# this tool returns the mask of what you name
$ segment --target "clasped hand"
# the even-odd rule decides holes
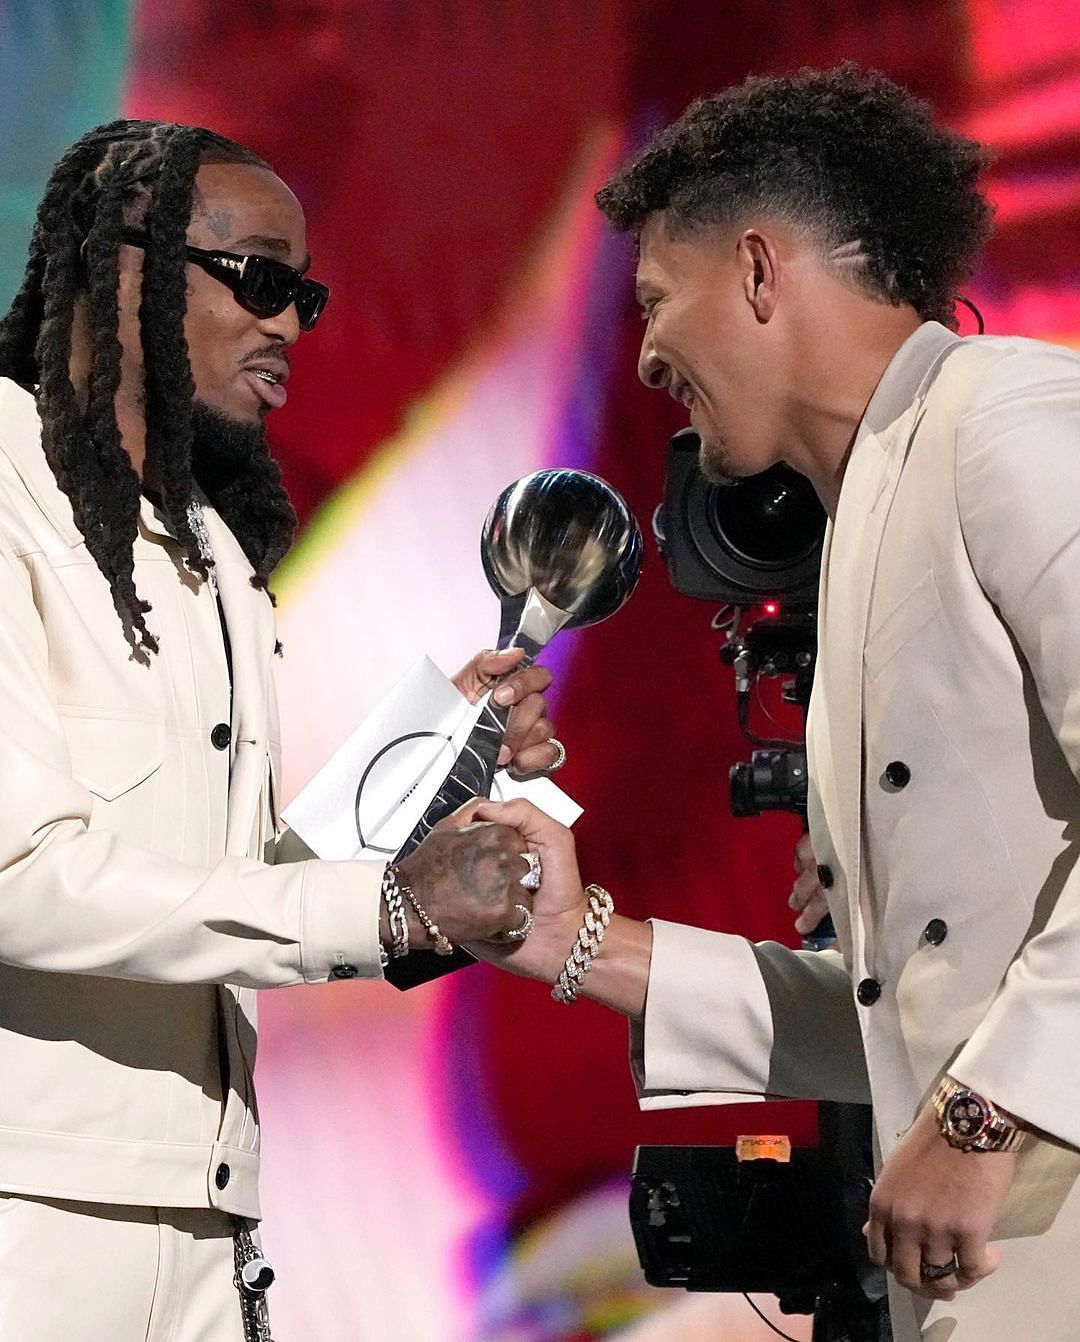
[[[518,831],[503,824],[471,823],[460,813],[437,827],[413,853],[396,865],[430,920],[454,943],[489,940],[522,923],[519,906],[529,908],[529,899],[520,881],[529,869],[521,854],[529,847]],[[510,764],[521,774],[544,772],[553,765],[559,752],[548,743],[553,731],[542,692],[551,684],[552,674],[541,665],[516,670],[524,653],[518,648],[507,652],[481,651],[452,679],[457,689],[474,703],[495,685],[494,699],[511,709],[499,764]],[[406,911],[410,926],[410,941],[415,948],[430,948],[425,932],[410,905]]]
[[[492,699],[502,706],[512,706],[507,727],[497,764],[511,766],[515,774],[524,775],[549,771],[559,758],[559,750],[549,743],[554,731],[542,693],[553,681],[548,668],[536,665],[516,670],[524,654],[521,648],[501,652],[483,650],[453,677],[454,686],[472,703],[476,703],[496,684]]]
[[[892,1272],[899,1284],[926,1298],[951,1300],[957,1291],[969,1288],[998,1268],[1001,1251],[988,1241],[1015,1175],[1017,1155],[1012,1152],[962,1151],[951,1146],[942,1135],[934,1111],[927,1105],[882,1167],[870,1199],[870,1215],[865,1230],[871,1260]],[[957,1271],[934,1282],[923,1280],[922,1265],[946,1265],[956,1254]]]

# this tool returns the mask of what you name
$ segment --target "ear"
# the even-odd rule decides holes
[[[744,296],[753,308],[757,321],[763,324],[770,320],[778,303],[781,274],[781,260],[775,240],[768,234],[756,229],[748,229],[740,235],[737,245],[737,253],[741,268]]]

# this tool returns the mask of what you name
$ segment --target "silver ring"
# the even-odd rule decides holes
[[[925,1281],[932,1282],[937,1281],[955,1274],[958,1270],[959,1265],[957,1255],[954,1253],[950,1260],[943,1264],[931,1264],[924,1261],[920,1265],[920,1277]]]
[[[547,738],[546,744],[554,746],[557,752],[555,762],[549,766],[543,771],[549,774],[553,773],[561,769],[565,764],[567,757],[566,748],[560,740],[554,737]]]
[[[522,942],[528,937],[534,927],[534,919],[530,910],[524,904],[516,904],[514,908],[524,915],[520,926],[509,929],[498,934],[496,940],[507,942]]]
[[[542,877],[541,862],[539,854],[530,850],[520,854],[521,858],[526,862],[529,868],[528,872],[519,879],[519,883],[530,893],[534,893],[540,888]]]

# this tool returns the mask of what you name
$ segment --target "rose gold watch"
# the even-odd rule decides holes
[[[955,1148],[966,1151],[995,1152],[1016,1151],[1024,1141],[1026,1132],[1012,1116],[997,1108],[992,1102],[946,1075],[939,1083],[932,1097],[932,1102],[943,1137]]]

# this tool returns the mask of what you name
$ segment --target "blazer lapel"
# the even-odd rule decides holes
[[[266,775],[269,732],[269,675],[275,639],[273,611],[268,595],[250,585],[253,571],[243,551],[216,511],[204,502],[204,517],[215,561],[215,572],[221,609],[230,644],[232,672],[232,723],[233,761],[230,780],[225,851],[232,855],[248,855],[253,827]]]
[[[851,457],[845,476],[840,507],[832,534],[825,582],[826,602],[823,614],[819,614],[819,635],[824,654],[819,661],[817,674],[822,676],[827,730],[825,744],[827,785],[822,788],[822,799],[846,877],[852,917],[855,960],[862,967],[870,912],[861,883],[861,811],[863,780],[863,653],[875,572],[883,531],[915,420],[916,408],[912,407],[882,435],[868,434]],[[815,741],[815,758],[822,743]],[[860,916],[855,917],[856,899]]]
[[[858,972],[867,967],[866,942],[872,931],[872,911],[861,878],[861,836],[864,775],[863,742],[863,656],[878,557],[887,520],[906,457],[922,415],[924,396],[944,356],[961,342],[943,328],[931,322],[917,332],[898,354],[868,407],[846,468],[836,520],[828,527],[823,555],[818,620],[820,651],[808,729],[808,753],[819,806],[845,876],[852,927],[852,948]]]

